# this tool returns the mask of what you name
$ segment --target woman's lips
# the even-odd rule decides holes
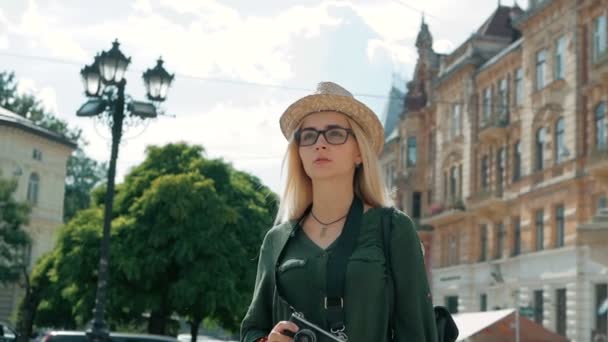
[[[331,160],[327,158],[317,158],[314,162],[314,164],[326,164],[331,162]]]

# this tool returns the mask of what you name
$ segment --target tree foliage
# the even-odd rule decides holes
[[[277,205],[277,197],[255,177],[244,172],[236,170],[229,164],[221,160],[205,158],[203,147],[178,143],[160,147],[152,146],[147,149],[145,160],[126,176],[124,183],[118,185],[112,230],[110,267],[111,281],[107,317],[115,325],[139,324],[143,316],[147,318],[147,332],[162,334],[175,333],[172,317],[177,315],[186,319],[196,331],[204,318],[220,322],[224,327],[235,331],[249,302],[255,275],[257,251],[265,232],[272,224]],[[54,251],[54,266],[48,273],[51,293],[40,305],[37,323],[57,326],[82,325],[89,319],[95,291],[99,239],[101,235],[101,204],[105,189],[100,187],[93,192],[93,208],[79,212],[62,230],[57,247]],[[68,316],[74,321],[52,321],[58,316],[65,313],[65,308],[72,308]]]
[[[7,284],[12,283],[20,279],[23,269],[27,267],[27,256],[30,243],[30,237],[22,227],[27,224],[29,220],[30,206],[26,203],[17,202],[14,196],[17,187],[17,183],[13,180],[4,179],[0,177],[0,284]]]

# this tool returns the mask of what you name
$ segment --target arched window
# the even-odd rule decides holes
[[[38,202],[40,179],[37,173],[32,173],[29,178],[27,194],[27,199],[32,205],[36,205]]]
[[[535,155],[535,169],[538,170],[542,170],[544,166],[544,149],[546,138],[545,128],[543,127],[542,127],[537,130],[536,134]]]
[[[560,118],[556,123],[555,128],[555,159],[556,163],[560,163],[564,160],[566,156],[565,137],[564,138],[565,132],[565,123],[564,118]]]
[[[595,134],[596,148],[602,148],[606,146],[606,122],[605,117],[606,107],[604,102],[600,102],[595,109]]]

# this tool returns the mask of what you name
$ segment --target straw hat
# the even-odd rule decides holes
[[[378,155],[382,152],[384,141],[384,129],[376,114],[363,103],[355,99],[351,93],[336,83],[330,82],[320,82],[314,94],[303,97],[289,106],[282,115],[280,119],[280,125],[283,135],[290,141],[296,129],[304,117],[309,114],[326,111],[335,111],[346,115],[350,118],[357,122],[364,131],[372,147]]]

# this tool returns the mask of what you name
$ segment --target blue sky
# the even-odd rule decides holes
[[[321,1],[265,0],[136,0],[132,1],[28,0],[0,0],[0,70],[15,71],[22,91],[34,93],[42,99],[46,107],[71,124],[81,128],[90,144],[85,150],[96,160],[109,159],[109,133],[107,128],[91,119],[75,117],[75,112],[85,100],[79,70],[91,61],[96,53],[109,48],[116,37],[121,43],[121,51],[133,59],[126,76],[128,94],[137,99],[145,99],[141,71],[154,66],[157,57],[162,56],[169,71],[176,73],[174,84],[163,107],[172,117],[162,117],[128,130],[121,148],[118,165],[118,182],[134,166],[143,161],[145,146],[180,141],[204,145],[209,157],[222,157],[236,167],[253,173],[276,192],[280,190],[281,160],[286,144],[279,130],[278,120],[285,107],[308,92],[250,84],[266,84],[295,88],[314,89],[317,82],[327,80],[337,82],[356,94],[387,95],[396,72],[402,79],[409,79],[416,60],[415,39],[424,12],[434,38],[436,51],[449,53],[480,26],[498,5],[496,0],[428,0],[424,2],[409,0]],[[361,96],[360,99],[380,115],[386,102],[385,98]],[[518,0],[518,4],[524,9],[528,1]],[[503,1],[503,5],[513,5],[513,0]]]

